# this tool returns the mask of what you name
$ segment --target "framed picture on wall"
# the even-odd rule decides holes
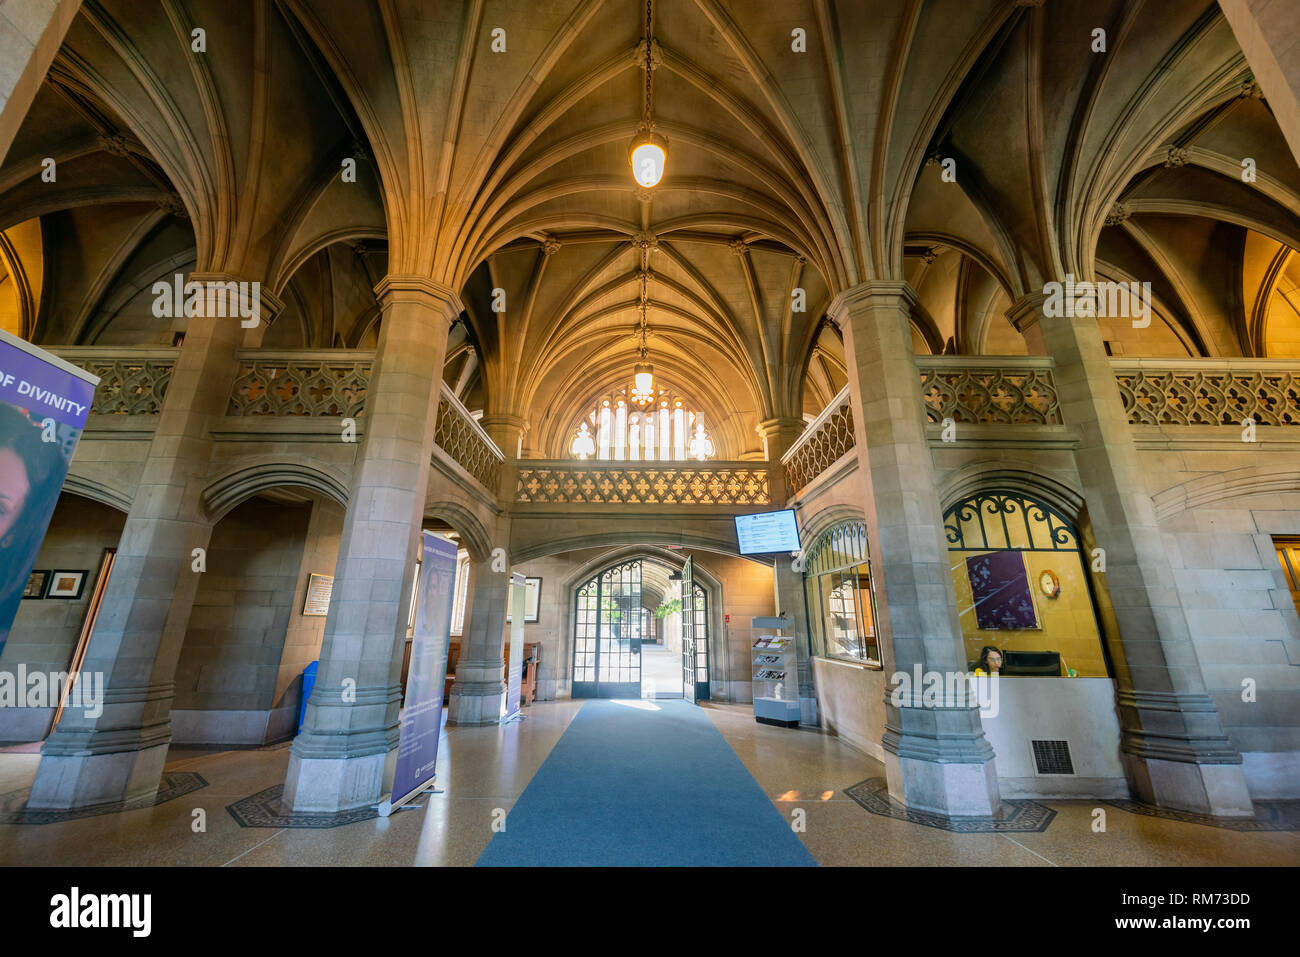
[[[334,577],[316,573],[310,573],[302,612],[302,616],[327,616],[331,597]]]
[[[54,570],[51,574],[51,578],[45,598],[56,599],[81,599],[88,573],[88,570]]]
[[[525,587],[525,623],[536,623],[539,619],[540,593],[542,582],[541,577],[527,577]],[[508,610],[507,617],[508,622],[512,620]]]
[[[1041,627],[1023,556],[1018,550],[1001,550],[965,559],[978,626],[982,630],[1016,630],[1037,629]]]
[[[22,595],[22,599],[44,599],[47,585],[51,575],[51,570],[34,569],[30,574]]]

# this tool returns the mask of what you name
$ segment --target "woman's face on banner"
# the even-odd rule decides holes
[[[22,509],[30,489],[30,484],[26,467],[21,457],[11,449],[0,449],[0,539],[4,538],[13,527]]]

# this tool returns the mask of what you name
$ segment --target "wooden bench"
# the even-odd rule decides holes
[[[523,669],[521,675],[521,704],[531,704],[536,700],[538,667],[540,662],[540,642],[531,642],[524,645],[525,656]],[[452,638],[449,647],[446,678],[444,686],[444,701],[449,699],[455,679],[455,673],[460,651],[460,640]],[[503,664],[503,678],[508,674],[509,656],[509,644],[506,643]]]

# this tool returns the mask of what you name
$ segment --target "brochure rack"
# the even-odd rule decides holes
[[[788,626],[788,620],[781,618],[754,618],[750,625],[755,635],[751,643],[752,682],[755,717],[757,722],[785,727],[797,727],[800,719],[794,639],[782,633]]]

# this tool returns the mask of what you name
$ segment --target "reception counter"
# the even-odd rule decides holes
[[[998,679],[996,706],[987,708],[982,720],[984,731],[994,750],[1000,793],[1003,798],[1032,797],[1078,797],[1121,798],[1129,794],[1119,754],[1120,733],[1115,707],[1114,683],[1108,678],[1056,678],[1012,677]],[[885,759],[881,740],[884,732],[886,677],[882,671],[848,661],[815,657],[812,662],[822,726],[877,760]],[[1060,760],[1068,754],[1069,774]],[[1037,760],[1034,742],[1039,742]]]

